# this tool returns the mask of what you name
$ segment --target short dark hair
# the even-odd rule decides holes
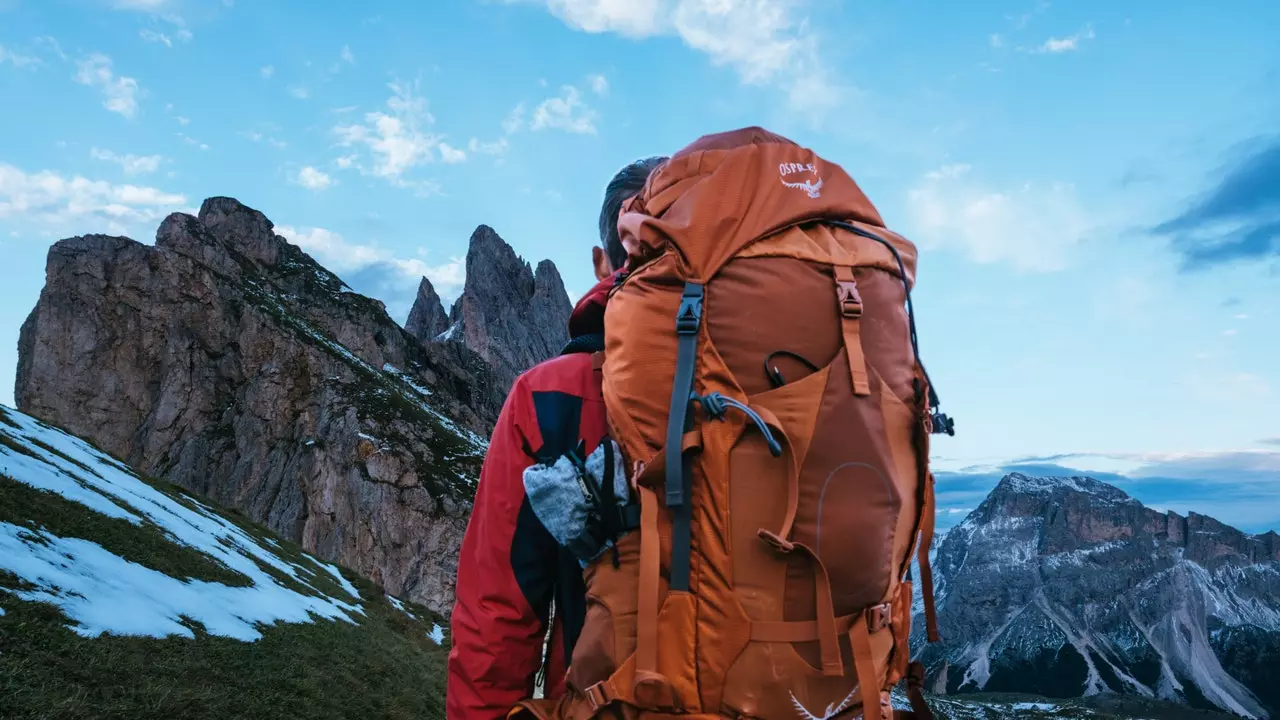
[[[635,195],[642,190],[651,172],[669,158],[660,156],[655,156],[632,162],[620,170],[606,187],[604,199],[599,218],[599,228],[600,240],[614,268],[622,268],[627,260],[627,253],[621,242],[617,227],[617,219],[623,203],[630,197]]]

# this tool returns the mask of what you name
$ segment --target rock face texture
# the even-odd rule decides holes
[[[446,613],[451,609],[456,561],[488,435],[506,393],[482,358],[457,343],[422,344],[392,321],[380,302],[355,294],[338,278],[274,232],[269,219],[229,197],[205,200],[197,217],[174,213],[161,224],[153,247],[123,237],[85,236],[59,241],[48,253],[46,286],[21,331],[16,396],[19,409],[86,438],[143,471],[164,478],[239,511],[330,561],[337,561],[373,579],[390,591]]]
[[[405,329],[411,335],[423,342],[429,342],[448,339],[441,337],[449,328],[451,323],[440,298],[430,281],[424,277],[420,283],[416,299],[406,322]]]
[[[462,343],[489,363],[500,386],[506,390],[519,374],[533,365],[559,353],[568,341],[568,322],[572,307],[557,268],[549,259],[539,263],[535,272],[491,227],[480,225],[471,237],[466,263],[466,279],[463,292],[451,310],[448,327],[440,328],[443,308],[434,290],[425,279],[410,314],[407,330],[423,341],[450,341]]]
[[[1244,717],[1276,717],[1280,712],[1280,537],[1273,532],[1252,537],[1203,515],[1181,516],[1149,509],[1115,487],[1087,478],[1034,478],[1014,473],[1005,477],[981,505],[941,541],[934,565],[942,644],[923,645],[923,618],[918,618],[914,640],[929,670],[930,688],[937,693],[1026,691],[1056,697],[1124,693],[1225,710]]]

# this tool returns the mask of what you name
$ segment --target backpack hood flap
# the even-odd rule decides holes
[[[861,222],[879,229],[885,225],[878,212],[852,178],[838,164],[830,162],[789,139],[755,126],[738,130],[703,136],[671,157],[651,175],[643,191],[624,205],[619,220],[619,233],[634,266],[662,252],[668,242],[675,245],[692,275],[705,281],[747,244],[791,226],[824,219]],[[706,237],[716,237],[719,241],[707,244]]]

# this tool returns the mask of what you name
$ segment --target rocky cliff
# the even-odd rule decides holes
[[[1176,701],[1199,707],[1220,708],[1245,717],[1268,717],[1280,714],[1280,538],[1274,532],[1252,537],[1203,515],[1182,516],[1148,509],[1119,489],[1088,478],[1034,478],[1014,473],[1005,477],[981,505],[941,541],[935,563],[941,645],[924,646],[920,618],[914,643],[923,653],[934,692],[1029,692],[1058,697],[1121,693]]]
[[[461,343],[488,361],[501,387],[508,388],[517,375],[535,364],[559,353],[568,340],[568,321],[572,308],[557,268],[549,259],[541,261],[535,271],[490,227],[482,225],[471,236],[466,262],[466,278],[463,292],[454,305],[446,325],[440,299],[428,281],[424,279],[408,320],[407,330],[424,342],[445,341]]]
[[[123,237],[83,236],[57,242],[48,253],[46,285],[21,333],[15,398],[21,410],[74,432],[147,473],[164,478],[244,513],[327,560],[337,561],[382,584],[388,591],[446,613],[451,607],[457,555],[487,437],[506,391],[479,356],[457,343],[422,344],[391,320],[381,303],[359,295],[297,247],[275,234],[269,219],[229,197],[205,200],[197,217],[175,213],[162,222],[153,247]]]

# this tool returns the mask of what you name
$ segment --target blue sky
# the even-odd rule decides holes
[[[148,243],[165,213],[196,208],[209,195],[231,195],[265,212],[283,233],[404,320],[419,276],[428,275],[448,301],[460,290],[467,238],[478,223],[490,224],[529,261],[552,258],[574,294],[592,282],[587,256],[603,186],[619,166],[636,157],[673,151],[705,133],[758,124],[788,135],[841,165],[859,181],[891,225],[923,249],[916,301],[923,355],[959,434],[934,444],[940,469],[985,471],[1027,458],[1055,458],[1058,465],[1144,477],[1142,500],[1220,507],[1220,518],[1256,528],[1280,525],[1280,362],[1280,96],[1280,5],[1269,1],[1161,3],[994,1],[964,3],[725,0],[451,0],[431,3],[213,0],[0,0],[0,250],[6,262],[0,290],[0,402],[11,403],[18,328],[39,295],[47,246],[57,238],[92,232],[121,233]],[[1149,490],[1178,487],[1178,498]]]

